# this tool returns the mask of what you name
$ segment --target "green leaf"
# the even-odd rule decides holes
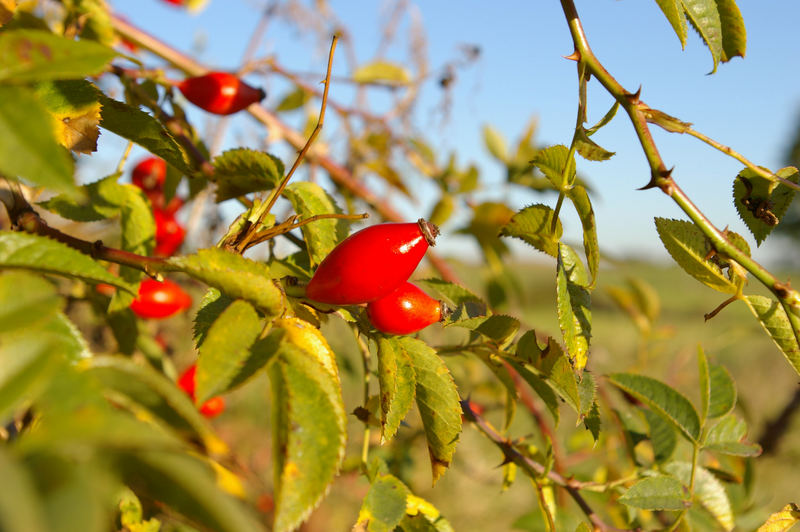
[[[218,488],[216,479],[210,466],[184,452],[174,453],[155,451],[140,451],[140,452],[120,454],[114,462],[114,466],[121,474],[126,484],[136,486],[139,494],[144,494],[150,499],[159,501],[168,507],[209,529],[222,532],[254,532],[262,530],[261,526],[253,520],[240,502]]]
[[[396,337],[386,337],[382,336],[377,338],[378,350],[378,379],[380,387],[381,425],[381,442],[385,443],[393,438],[400,424],[411,407],[415,397],[416,379],[415,373],[411,358],[402,342]]]
[[[713,60],[713,68],[711,73],[716,72],[717,66],[721,58],[723,50],[722,45],[723,38],[720,18],[715,0],[681,0],[687,17],[695,29],[700,35],[709,49]]]
[[[432,475],[434,484],[450,465],[461,430],[461,411],[458,392],[454,381],[447,367],[434,350],[421,341],[407,337],[397,338],[411,359],[416,377],[416,401],[422,420],[425,431],[432,468]]]
[[[28,88],[0,85],[0,137],[3,141],[0,145],[0,172],[10,178],[21,177],[34,184],[48,187],[61,191],[67,191],[74,188],[73,173],[73,162],[68,152],[59,145],[56,138],[51,117],[46,109]]]
[[[593,141],[588,135],[587,131],[582,126],[577,129],[576,139],[575,139],[577,152],[584,158],[591,161],[602,161],[610,159],[616,153],[606,150]]]
[[[58,295],[54,285],[41,277],[24,271],[0,271],[0,334],[16,330],[33,329],[55,318],[65,304]]]
[[[699,388],[701,399],[701,408],[700,410],[701,424],[704,424],[708,417],[709,408],[710,404],[711,384],[709,373],[708,361],[701,346],[698,349],[698,364]]]
[[[578,214],[582,224],[584,252],[586,256],[590,274],[592,279],[591,285],[586,288],[592,288],[596,282],[599,268],[600,255],[595,218],[591,202],[586,189],[580,185],[576,185],[568,192],[567,196],[572,202]]]
[[[708,415],[709,418],[716,418],[724,416],[730,412],[736,404],[737,394],[734,382],[727,369],[720,365],[714,364],[709,365],[710,389],[710,397]]]
[[[51,334],[46,334],[39,330],[23,331],[27,334],[4,337],[0,345],[0,365],[3,369],[0,373],[0,419],[5,423],[17,408],[28,402],[35,400],[62,366],[59,350],[59,339]]]
[[[693,442],[697,442],[700,435],[700,421],[694,406],[682,394],[658,380],[645,376],[626,373],[616,373],[608,376],[611,383],[640,400],[662,415],[677,427],[683,435]]]
[[[558,321],[571,362],[576,371],[581,372],[584,368],[588,360],[588,351],[591,334],[591,296],[587,289],[588,281],[587,275],[583,265],[576,253],[568,246],[564,244],[559,244],[559,255],[557,263],[557,303]]]
[[[531,245],[538,250],[554,257],[558,257],[558,244],[563,231],[560,220],[556,220],[555,228],[553,225],[554,211],[548,206],[541,204],[535,204],[524,208],[514,215],[509,223],[501,228],[500,235],[518,238]]]
[[[197,349],[201,346],[210,327],[220,315],[235,299],[222,295],[218,289],[214,288],[210,288],[205,293],[200,303],[193,325],[193,336]]]
[[[532,162],[547,178],[550,182],[555,190],[568,190],[573,181],[576,171],[575,162],[574,157],[570,157],[569,150],[565,145],[554,145],[538,151]]]
[[[499,161],[506,162],[508,158],[508,151],[506,142],[501,133],[491,126],[486,124],[483,128],[483,135],[484,143],[490,154]]]
[[[375,83],[401,86],[407,84],[411,81],[411,77],[408,71],[402,66],[398,64],[386,61],[377,60],[358,67],[353,74],[353,81],[366,84]]]
[[[671,423],[661,415],[649,409],[644,409],[643,413],[648,424],[650,440],[653,447],[654,457],[654,461],[659,464],[665,463],[673,454],[677,445],[677,435]]]
[[[680,511],[688,508],[691,504],[688,491],[678,480],[667,476],[646,477],[629,488],[623,496],[619,498],[619,502],[632,507],[648,510],[663,510]]]
[[[762,296],[750,295],[744,297],[744,301],[780,350],[790,363],[796,372],[800,373],[800,343],[783,308],[778,301]]]
[[[759,527],[757,532],[787,532],[796,524],[800,521],[800,506],[794,503],[790,503],[783,507],[781,511],[770,515],[766,522]]]
[[[427,501],[410,493],[407,498],[406,515],[401,522],[398,528],[400,532],[455,532],[450,523],[441,515],[440,511]]]
[[[275,516],[273,528],[276,532],[287,532],[296,528],[320,502],[337,472],[345,451],[346,417],[338,382],[314,355],[290,343],[284,343],[276,361],[270,367],[273,398],[275,495]]]
[[[566,402],[578,413],[583,412],[577,379],[571,363],[559,344],[552,338],[550,337],[544,358],[538,361],[537,366],[539,370],[545,377],[548,383],[561,397]]]
[[[612,106],[606,114],[602,117],[600,121],[593,126],[585,130],[586,134],[590,136],[609,123],[615,116],[620,106],[619,101],[615,101]]]
[[[746,31],[743,18],[735,0],[715,0],[720,18],[722,35],[722,46],[721,61],[726,62],[737,56],[744,57],[746,49]]]
[[[94,42],[85,40],[77,41],[55,35],[45,31],[21,29],[0,33],[0,81],[11,81],[18,83],[33,81],[59,79],[76,79],[101,73],[105,67],[117,54],[114,50]]]
[[[552,387],[543,379],[514,360],[508,360],[512,366],[537,394],[542,400],[553,417],[554,421],[557,427],[560,418],[559,409],[559,403],[558,398]]]
[[[406,514],[406,499],[410,492],[403,482],[392,475],[386,474],[377,476],[373,481],[364,499],[360,510],[356,527],[360,527],[369,532],[392,532]]]
[[[256,311],[249,303],[243,300],[235,300],[221,313],[208,330],[199,349],[200,354],[197,365],[196,382],[196,404],[203,404],[206,400],[227,390],[231,382],[250,354],[250,348],[260,333],[263,327]]]
[[[680,0],[655,0],[674,30],[680,41],[682,48],[685,48],[687,35],[687,27],[682,5]]]
[[[587,414],[582,416],[583,423],[586,428],[591,434],[595,443],[599,440],[599,438],[601,427],[601,421],[598,403],[594,402]]]
[[[762,450],[760,445],[743,441],[747,432],[747,426],[745,422],[734,415],[730,414],[722,418],[709,432],[705,440],[703,449],[730,455],[752,457],[760,455]]]
[[[694,495],[706,509],[727,532],[734,529],[733,514],[725,487],[713,474],[706,469],[698,466],[695,471]],[[677,478],[685,485],[689,485],[692,467],[692,463],[684,462],[673,462],[664,466],[665,471]]]
[[[225,200],[238,197],[253,192],[268,190],[277,186],[283,178],[284,166],[281,160],[271,154],[246,148],[236,148],[227,150],[213,159],[214,173],[213,180],[217,184],[216,201],[221,202]]]
[[[505,348],[512,341],[519,330],[520,326],[519,320],[510,316],[502,315],[492,315],[483,320],[474,330],[493,342],[500,348]]]
[[[139,145],[163,159],[174,168],[187,175],[192,175],[193,172],[188,154],[157,119],[135,107],[110,98],[100,93],[100,101],[102,105],[100,126],[105,129]]]
[[[301,229],[313,265],[319,264],[339,242],[349,235],[349,225],[348,220],[331,218],[319,220],[303,225]],[[342,210],[338,206],[333,198],[322,187],[315,183],[305,182],[296,182],[288,185],[283,193],[291,203],[295,211],[302,220],[321,214],[341,214]]]
[[[275,108],[275,112],[289,111],[297,109],[303,106],[311,97],[311,93],[298,86],[296,88],[286,94]]]
[[[674,260],[680,265],[682,269],[707,286],[720,292],[733,294],[737,292],[737,286],[722,271],[718,265],[705,258],[712,249],[702,232],[693,223],[686,221],[661,218],[655,217],[655,223],[660,239]]]
[[[745,168],[739,173],[734,181],[733,191],[734,203],[739,215],[755,238],[759,246],[769,235],[784,216],[795,195],[795,190],[781,183],[771,181],[761,177],[749,168]],[[795,167],[786,167],[777,171],[775,175],[795,183],[799,183],[800,175]]]
[[[0,449],[0,476],[6,485],[14,488],[0,490],[0,529],[6,532],[45,532],[47,528],[43,516],[44,512],[32,478],[22,463],[16,460],[8,451],[8,446],[4,445]]]
[[[217,289],[233,299],[240,298],[250,302],[269,317],[279,316],[284,306],[283,293],[270,276],[269,266],[217,248],[200,249],[193,255],[174,257],[169,259],[169,263],[185,273]]]
[[[97,283],[107,283],[135,294],[135,288],[107,271],[104,267],[90,257],[60,242],[44,237],[27,233],[4,231],[0,231],[0,267],[29,269],[41,272],[78,278],[87,281]]]
[[[98,89],[86,80],[64,80],[62,81],[42,82],[35,86],[36,95],[45,106],[52,117],[55,135],[60,144],[73,151],[88,154],[97,150],[97,140],[99,136],[100,106],[98,99]]]
[[[468,303],[481,303],[485,304],[481,298],[466,288],[458,284],[435,278],[428,278],[430,279],[414,280],[415,284],[419,284],[436,293],[439,298],[444,298],[449,303],[455,305],[460,305]]]

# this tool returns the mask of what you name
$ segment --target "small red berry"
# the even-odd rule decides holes
[[[178,379],[178,386],[188,394],[193,401],[196,399],[195,392],[196,383],[195,379],[196,371],[196,364],[191,364]],[[225,408],[225,402],[224,398],[220,396],[216,396],[209,399],[200,406],[200,411],[205,417],[210,418],[215,417],[223,412]]]
[[[318,302],[341,305],[367,303],[390,293],[410,277],[430,245],[434,245],[438,229],[435,225],[421,219],[416,223],[387,223],[370,226],[351,235],[334,248],[319,265],[307,287],[306,296]]]
[[[401,335],[414,333],[442,319],[442,302],[432,298],[413,284],[406,282],[389,294],[371,302],[367,306],[367,314],[373,326],[384,333]]]
[[[132,311],[141,318],[160,319],[166,318],[190,307],[192,303],[191,297],[177,284],[168,280],[161,282],[151,279],[146,279],[140,283],[138,294],[130,306]]]
[[[253,87],[247,84],[234,75],[223,72],[211,72],[204,75],[185,79],[176,85],[188,100],[197,106],[211,113],[222,115],[227,115],[235,113],[254,103],[261,101],[266,95],[262,89]]]
[[[156,226],[154,255],[164,257],[169,257],[175,254],[182,244],[186,235],[186,231],[181,224],[177,222],[173,213],[169,213],[159,210],[154,210],[153,214]]]
[[[142,160],[134,167],[131,180],[133,184],[145,191],[150,191],[161,190],[166,177],[166,164],[164,160],[156,157],[149,157]]]
[[[113,296],[116,291],[116,287],[110,284],[104,283],[99,283],[95,285],[95,289],[98,293],[109,297]]]

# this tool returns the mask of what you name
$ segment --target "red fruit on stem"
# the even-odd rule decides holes
[[[165,198],[163,192],[159,190],[160,191],[146,191],[145,193],[151,203],[151,206],[154,212],[158,210],[167,215],[174,215],[184,204],[184,200],[178,196],[174,196],[169,202],[165,204]]]
[[[177,284],[168,280],[161,282],[151,279],[146,279],[140,283],[138,294],[129,307],[138,317],[152,319],[164,319],[190,307],[192,303],[191,297]]]
[[[139,162],[134,168],[132,174],[132,183],[145,191],[150,191],[161,190],[166,177],[166,164],[164,160],[156,157],[147,157]]]
[[[174,213],[170,213],[155,209],[153,213],[156,225],[155,242],[154,254],[157,256],[166,257],[173,256],[183,243],[187,231],[175,219]]]
[[[413,284],[406,282],[389,294],[371,302],[367,306],[367,314],[374,327],[385,333],[398,335],[411,334],[441,320],[443,315],[441,302],[432,298]]]
[[[196,382],[195,380],[196,370],[196,364],[191,364],[178,379],[178,386],[188,394],[194,402],[196,398],[195,393]],[[200,412],[208,418],[212,418],[222,413],[225,408],[225,402],[224,398],[220,396],[216,396],[209,399],[200,406]]]
[[[307,287],[306,293],[307,297],[318,302],[341,305],[367,303],[390,293],[409,278],[429,247],[435,244],[438,228],[421,218],[417,223],[389,223],[374,225],[352,234],[333,249],[319,265]]]
[[[223,72],[211,72],[202,76],[187,78],[176,85],[186,98],[195,105],[211,113],[222,115],[227,115],[235,113],[261,100],[267,95],[262,89],[253,87],[247,84],[234,75]]]

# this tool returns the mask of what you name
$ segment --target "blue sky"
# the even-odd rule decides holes
[[[695,124],[697,130],[739,151],[754,162],[774,169],[781,168],[783,156],[800,115],[800,91],[797,84],[800,43],[795,36],[800,15],[800,1],[777,0],[767,3],[739,1],[747,27],[748,39],[746,59],[736,58],[711,75],[712,59],[699,38],[691,30],[685,51],[653,0],[579,0],[575,1],[594,52],[610,72],[630,91],[642,85],[642,99],[651,106]],[[573,50],[558,0],[530,2],[447,2],[430,0],[413,4],[427,34],[430,67],[437,67],[456,56],[461,44],[477,44],[482,50],[480,61],[459,73],[448,121],[430,120],[442,94],[434,82],[425,85],[418,110],[419,126],[442,153],[456,149],[460,163],[473,161],[481,167],[485,191],[477,197],[503,200],[518,208],[533,202],[554,203],[555,196],[541,196],[494,186],[503,179],[504,170],[491,159],[483,146],[481,127],[489,123],[513,143],[531,119],[537,119],[539,144],[569,144],[575,119],[577,91],[575,64],[562,58]],[[654,230],[653,216],[683,218],[682,212],[662,192],[635,190],[647,183],[649,171],[628,119],[622,113],[593,139],[618,155],[602,163],[578,160],[579,170],[598,192],[594,199],[601,247],[615,256],[634,255],[660,259],[667,258]],[[156,0],[112,0],[113,9],[180,49],[192,53],[201,44],[200,59],[221,69],[236,69],[264,2],[260,0],[212,0],[200,14],[189,14]],[[758,249],[736,213],[731,200],[732,180],[742,165],[689,137],[653,130],[660,150],[678,183],[720,229],[726,226],[748,237],[757,259],[769,260],[781,254],[781,242],[768,242]],[[283,65],[295,71],[323,72],[327,51],[323,45],[276,22],[269,26],[258,54],[274,54]],[[352,35],[358,62],[372,59],[389,2],[333,1],[330,6]],[[421,185],[417,204],[396,197],[398,207],[412,219],[428,212],[434,190]],[[593,123],[604,114],[612,102],[595,81],[589,85],[589,123]],[[264,132],[246,117],[237,117],[228,138],[232,145]],[[579,242],[578,222],[567,208],[565,218],[567,238]],[[403,56],[409,44],[402,33],[386,54],[389,58]],[[267,106],[275,105],[283,90],[268,83]],[[341,50],[334,70],[345,76],[348,67]],[[347,86],[333,83],[331,93],[347,94]],[[458,219],[444,230],[458,227]],[[200,125],[209,118],[197,115]],[[534,258],[539,253],[522,250]]]

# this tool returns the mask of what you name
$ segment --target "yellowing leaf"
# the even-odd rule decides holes
[[[337,365],[335,355],[325,338],[319,330],[311,324],[299,318],[293,317],[288,318],[283,318],[275,321],[274,326],[286,331],[284,340],[302,349],[313,356],[335,379],[338,383],[339,378]]]
[[[407,70],[400,65],[385,61],[376,61],[360,66],[353,74],[353,80],[360,83],[380,83],[394,85],[406,85],[411,81],[411,77]]]
[[[786,532],[791,529],[794,525],[800,521],[800,507],[794,503],[790,503],[783,507],[781,511],[770,515],[766,522],[757,529],[757,532]]]

